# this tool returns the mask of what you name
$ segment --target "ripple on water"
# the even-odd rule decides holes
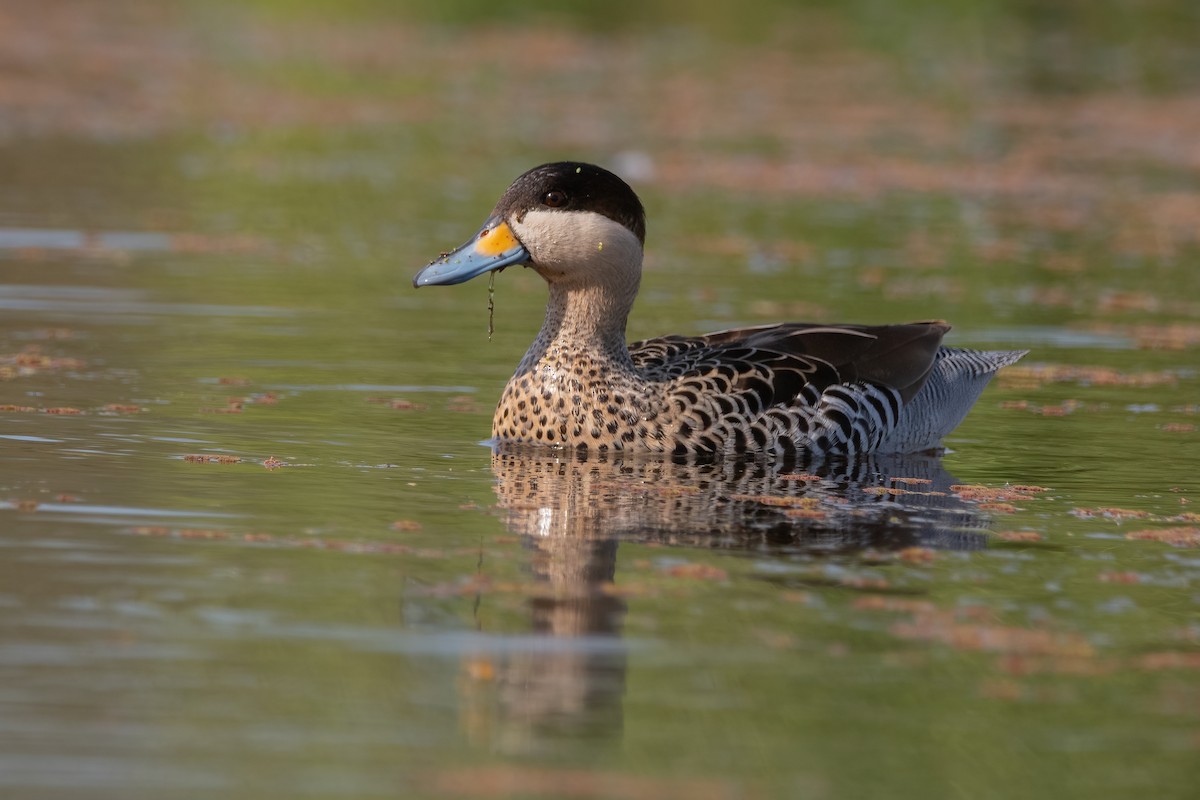
[[[295,310],[275,306],[156,302],[146,299],[146,292],[139,290],[84,286],[10,285],[0,285],[0,311],[19,313],[40,314],[44,319],[79,324],[81,318],[110,317],[162,316],[283,318],[296,316]]]

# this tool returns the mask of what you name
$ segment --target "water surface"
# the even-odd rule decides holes
[[[668,35],[588,29],[588,16],[523,30],[388,14],[363,3],[351,13],[240,11],[235,26],[201,9],[169,12],[135,3],[55,19],[61,50],[20,50],[28,99],[0,142],[0,365],[0,793],[7,797],[1065,797],[1192,796],[1200,737],[1200,557],[1197,407],[1200,294],[1193,102],[1178,84],[1090,68],[1112,44],[1077,33],[1078,60],[1041,70],[1005,51],[967,76],[952,46],[936,85],[921,84],[911,51],[863,46],[852,14],[821,47],[803,49],[809,27],[785,25],[753,47],[712,20]],[[947,317],[955,344],[1033,351],[987,391],[942,456],[821,464],[697,463],[492,450],[483,444],[498,393],[537,328],[545,292],[535,275],[509,269],[497,281],[495,335],[488,341],[486,284],[414,292],[409,279],[418,266],[472,234],[510,178],[538,161],[568,156],[604,161],[631,178],[651,212],[647,271],[630,338],[796,319],[872,322]],[[122,85],[106,108],[87,104],[97,80]],[[1169,56],[1122,50],[1152,74]]]

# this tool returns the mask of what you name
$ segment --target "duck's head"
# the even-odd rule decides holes
[[[478,233],[462,246],[430,263],[413,277],[413,287],[459,284],[482,274],[517,264],[529,265],[551,284],[584,286],[617,281],[636,287],[639,278],[645,233],[645,212],[635,192],[618,176],[598,166],[577,162],[554,162],[537,167],[519,176],[503,195]]]

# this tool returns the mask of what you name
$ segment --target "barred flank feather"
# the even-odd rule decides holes
[[[894,429],[880,444],[878,452],[915,452],[936,447],[945,436],[961,423],[983,390],[998,370],[1014,363],[1029,351],[984,351],[944,347],[939,350],[930,376],[925,385],[912,401],[902,409],[899,422]]]

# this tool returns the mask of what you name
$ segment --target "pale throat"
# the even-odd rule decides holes
[[[518,372],[533,373],[543,380],[569,379],[575,366],[582,366],[585,376],[590,369],[603,367],[607,371],[632,372],[634,368],[628,353],[624,329],[633,298],[615,297],[597,287],[577,287],[570,290],[551,284],[550,295],[542,327],[518,368]]]
[[[602,365],[624,371],[634,369],[625,342],[626,323],[640,285],[642,252],[641,242],[624,226],[598,214],[531,212],[513,227],[538,260],[534,267],[547,282],[549,293],[544,322],[539,333],[520,365],[524,371],[559,372],[571,365]]]
[[[552,284],[542,331],[561,344],[594,347],[624,349],[626,324],[636,292],[636,286],[628,292],[597,286],[567,288]]]

